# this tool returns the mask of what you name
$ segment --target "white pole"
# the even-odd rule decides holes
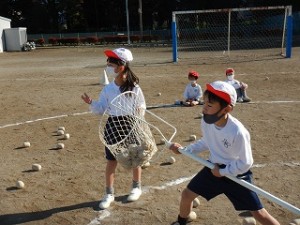
[[[142,7],[142,0],[139,0],[139,7],[138,11],[139,15],[140,29],[140,38],[142,42],[143,34],[143,19],[142,12],[143,14]]]
[[[300,215],[300,209],[282,200],[271,194],[256,186],[241,179],[235,178],[237,177],[227,175],[226,177],[239,184],[247,188],[252,191],[256,192],[256,193],[261,195],[271,201],[281,206],[298,215]],[[185,148],[181,148],[179,149],[180,153],[181,153],[189,157],[203,165],[211,169],[213,169],[214,165],[206,160],[193,154],[189,152],[185,151]]]
[[[287,17],[288,12],[287,14],[288,9],[286,6],[285,11],[284,19],[283,28],[282,40],[281,51],[281,55],[283,55],[283,51],[285,40],[284,42],[285,38],[286,25]]]
[[[127,28],[128,43],[129,46],[131,44],[130,39],[130,34],[129,21],[129,17],[128,4],[128,0],[125,0],[126,6],[126,14]]]
[[[229,9],[228,18],[228,37],[227,50],[229,56],[230,53],[230,43],[231,29],[231,12]]]

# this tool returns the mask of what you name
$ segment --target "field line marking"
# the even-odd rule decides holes
[[[99,215],[92,220],[88,225],[99,225],[101,224],[100,221],[107,217],[109,217],[111,213],[106,209],[105,210],[99,211]]]
[[[17,122],[12,124],[0,125],[0,129],[10,127],[26,124],[37,122],[45,120],[55,119],[64,117],[73,116],[78,116],[92,113],[89,111],[85,111],[87,112],[82,112],[70,114],[66,114],[49,117],[41,118],[38,119],[21,122]],[[263,104],[268,103],[266,104],[289,103],[300,103],[300,100],[291,100],[283,101],[279,100],[281,101],[262,101],[250,102],[246,104],[258,104],[262,103]],[[163,104],[159,104],[159,106],[163,106]],[[149,107],[151,107],[150,105]]]
[[[185,182],[191,180],[196,174],[193,175],[188,177],[182,177],[175,180],[170,181],[160,186],[148,186],[142,187],[143,193],[147,193],[151,190],[149,189],[162,190],[163,190],[169,187],[175,186]]]
[[[278,103],[280,104],[281,103],[300,103],[300,100],[288,100],[286,101],[281,100],[277,101],[258,101],[248,102],[248,104],[259,104],[257,103],[271,104],[276,103],[274,104]]]
[[[11,124],[2,125],[1,124],[0,129],[10,127],[26,124],[32,123],[45,120],[48,120],[60,118],[71,116],[75,116],[87,114],[92,113],[88,111],[86,112],[76,113],[70,114],[66,114],[55,116],[48,117],[35,119],[36,120],[30,120],[22,122],[19,122]]]
[[[77,77],[55,77],[35,78],[1,78],[0,81],[12,81],[10,80],[17,81],[37,81],[44,80],[42,81],[49,80],[89,80],[100,79],[101,77],[101,75],[97,76],[95,76],[85,77],[81,76]],[[256,73],[254,74],[240,73],[236,75],[240,76],[262,76],[281,75],[294,74],[298,74],[300,73],[299,71],[296,71],[292,72],[281,72],[261,73]],[[219,74],[207,74],[201,76],[208,77],[215,76],[219,76]],[[153,75],[149,76],[145,76],[144,79],[150,78],[148,79],[153,79]],[[165,75],[157,75],[159,76],[154,76],[157,77],[165,77]]]
[[[181,177],[175,180],[172,180],[160,186],[148,186],[142,187],[143,194],[145,194],[149,193],[151,189],[158,190],[163,190],[169,187],[175,186],[185,182],[191,180],[196,174],[193,175],[188,177]],[[278,166],[278,164],[282,165],[280,166],[284,166],[295,167],[300,166],[300,162],[286,162],[288,163],[282,162],[278,162],[280,163],[263,164],[255,164],[251,167],[254,168],[261,168],[266,167],[271,165]],[[98,211],[99,215],[92,220],[88,225],[100,225],[101,223],[100,221],[107,217],[109,217],[111,214],[112,213],[107,210],[101,210],[103,211]]]

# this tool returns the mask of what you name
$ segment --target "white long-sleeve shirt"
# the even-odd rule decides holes
[[[220,174],[224,176],[227,175],[237,176],[246,172],[252,167],[253,161],[251,146],[250,141],[250,135],[247,129],[243,125],[242,123],[228,113],[228,118],[227,122],[225,126],[221,128],[217,127],[213,124],[206,124],[202,118],[201,127],[203,136],[200,140],[188,146],[187,147],[186,151],[197,153],[207,150],[211,151],[210,152],[209,161],[213,163],[222,164],[226,165],[225,169],[220,169]]]
[[[120,87],[116,85],[114,81],[112,82],[111,82],[103,88],[99,95],[99,99],[96,101],[93,100],[90,106],[91,113],[103,115],[106,109],[110,115],[118,116],[120,115],[124,115],[124,112],[129,112],[128,114],[132,114],[130,113],[131,110],[135,110],[138,108],[146,109],[146,105],[143,93],[140,87],[137,85],[133,88],[132,92],[134,92],[137,96],[138,97],[133,100],[129,100],[125,102],[121,102],[120,108],[116,107],[115,106],[111,104],[112,100],[114,99],[121,94]],[[134,107],[133,105],[134,102]]]
[[[200,85],[198,84],[197,83],[195,87],[194,87],[189,83],[186,87],[183,95],[185,99],[185,100],[190,99],[194,99],[199,101],[202,96],[203,92],[202,94],[202,89]]]
[[[226,82],[230,84],[236,89],[242,88],[241,87],[241,82],[235,79],[231,80],[227,79],[225,79],[225,83]]]

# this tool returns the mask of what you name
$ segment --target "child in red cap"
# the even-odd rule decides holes
[[[281,225],[263,206],[257,194],[239,184],[232,181],[225,176],[230,175],[247,182],[252,183],[252,175],[251,168],[253,164],[253,159],[250,141],[250,133],[241,122],[231,115],[233,109],[237,99],[235,90],[233,86],[223,81],[216,81],[206,85],[206,89],[203,95],[203,116],[201,123],[202,138],[187,146],[184,150],[196,155],[207,150],[210,152],[208,160],[215,165],[213,169],[206,167],[202,168],[192,179],[184,190],[182,191],[178,217],[176,222],[171,225],[185,225],[189,222],[188,217],[191,211],[193,200],[200,195],[208,201],[223,193],[229,200],[237,211],[249,211],[258,222],[263,225]],[[174,143],[169,147],[175,154],[180,154],[179,148],[182,147],[179,143]]]
[[[99,100],[94,100],[85,93],[81,96],[84,102],[90,105],[91,112],[95,114],[103,115],[108,108],[110,115],[108,121],[113,121],[114,126],[130,127],[128,122],[124,117],[121,119],[122,123],[118,122],[119,117],[122,117],[117,109],[111,103],[114,98],[127,91],[132,91],[138,96],[140,100],[138,103],[137,108],[145,109],[146,105],[143,93],[139,85],[139,79],[130,67],[130,63],[133,59],[131,51],[124,48],[119,48],[112,50],[107,50],[104,52],[107,57],[107,62],[106,73],[110,76],[114,78],[114,80],[104,87],[99,95]],[[108,147],[105,147],[105,157],[107,160],[105,172],[105,181],[106,189],[104,197],[100,200],[99,207],[101,209],[106,209],[115,201],[114,189],[115,175],[118,162],[115,156],[111,152]],[[142,168],[139,166],[132,169],[132,188],[126,200],[130,202],[138,200],[142,193],[141,182]],[[107,136],[105,138],[111,142],[116,142],[120,140],[111,138],[108,127],[106,124],[106,132]],[[120,137],[126,133],[119,133]]]
[[[185,100],[183,101],[183,105],[188,106],[193,106],[197,105],[201,103],[200,99],[202,96],[202,90],[201,86],[197,83],[197,79],[199,78],[199,73],[195,71],[190,71],[188,74],[188,78],[190,82],[186,87],[183,95],[184,95]]]
[[[235,75],[235,72],[233,68],[227,68],[226,71],[226,78],[225,82],[226,82],[232,85],[235,89],[237,93],[237,102],[241,102],[240,103],[245,102],[249,102],[252,100],[247,96],[246,92],[246,88],[247,90],[248,86],[246,83],[238,81],[239,80],[234,79]]]

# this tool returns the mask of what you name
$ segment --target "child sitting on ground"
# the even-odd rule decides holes
[[[201,86],[197,83],[197,79],[199,78],[199,73],[198,73],[195,71],[190,71],[188,74],[188,78],[190,82],[186,87],[183,95],[184,95],[185,100],[183,101],[183,105],[188,106],[193,106],[201,104],[201,100],[200,99],[202,96],[202,90]]]
[[[249,102],[252,100],[247,96],[246,92],[246,88],[247,90],[248,86],[246,83],[238,81],[239,80],[234,79],[235,75],[235,72],[233,68],[230,68],[226,69],[226,78],[225,82],[226,82],[232,85],[235,89],[237,93],[237,102],[241,102],[240,103],[245,102]]]

